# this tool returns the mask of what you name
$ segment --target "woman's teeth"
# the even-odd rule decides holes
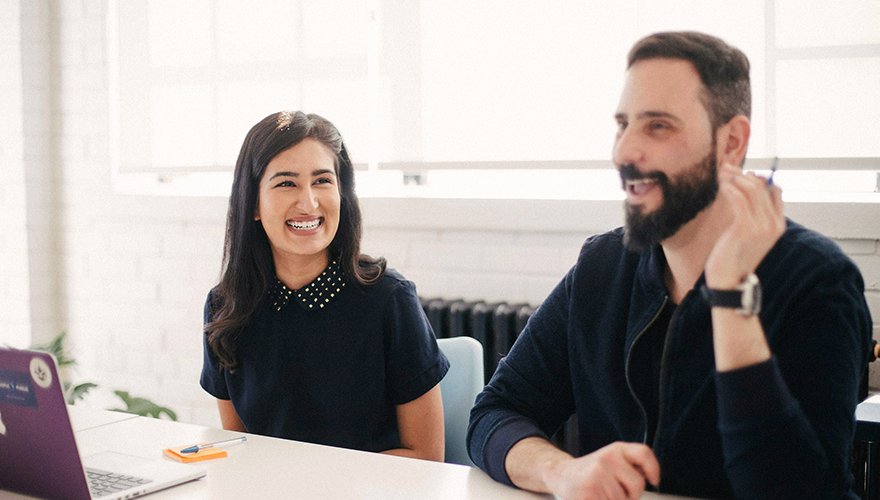
[[[286,221],[286,225],[296,230],[311,230],[315,229],[320,226],[322,220],[321,218],[309,221]]]

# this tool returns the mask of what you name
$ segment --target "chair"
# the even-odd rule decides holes
[[[454,337],[452,338],[438,339],[438,346],[450,362],[450,369],[440,383],[444,413],[445,441],[445,462],[474,466],[467,453],[466,438],[470,412],[476,397],[483,388],[483,346],[476,340],[470,337]]]
[[[879,479],[878,474],[878,468],[880,460],[880,401],[876,398],[869,398],[858,405],[856,409],[856,419],[855,446],[857,451],[861,442],[863,447],[862,458],[857,457],[855,465],[857,469],[854,475],[856,479],[856,491],[864,500],[875,500],[878,496],[877,488]]]
[[[868,398],[869,392],[869,367],[865,368],[859,389],[859,404],[856,409],[856,425],[853,455],[854,459],[853,470],[855,480],[854,491],[864,500],[877,500],[880,496],[877,489],[880,484],[880,400],[876,397]],[[873,340],[868,362],[869,364],[877,360],[880,353],[880,346],[876,340]]]

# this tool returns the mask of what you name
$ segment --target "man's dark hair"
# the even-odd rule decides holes
[[[742,51],[729,45],[719,38],[696,32],[665,32],[651,35],[640,40],[630,51],[628,56],[627,69],[640,60],[659,58],[668,58],[685,60],[693,64],[704,86],[704,91],[701,97],[714,130],[725,124],[736,115],[750,117],[751,107],[751,98],[748,59]]]

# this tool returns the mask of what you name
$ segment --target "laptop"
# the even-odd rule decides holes
[[[125,500],[206,476],[204,468],[188,464],[182,464],[163,458],[150,459],[110,452],[80,458],[55,361],[50,354],[35,351],[0,348],[0,488],[42,498],[86,500]],[[87,479],[87,471],[93,479]],[[90,493],[90,481],[94,484]]]

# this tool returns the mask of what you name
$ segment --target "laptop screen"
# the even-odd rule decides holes
[[[90,498],[81,462],[66,407],[63,390],[54,359],[48,354],[22,350],[0,349],[0,465],[0,488],[46,498]]]

